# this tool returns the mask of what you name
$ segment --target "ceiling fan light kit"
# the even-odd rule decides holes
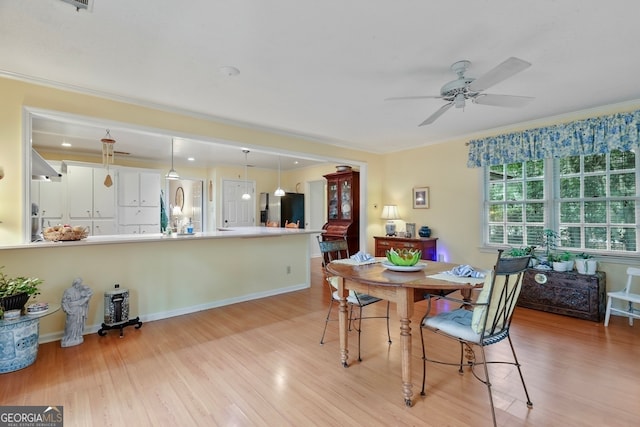
[[[483,105],[505,107],[520,107],[525,105],[533,99],[532,97],[507,95],[489,94],[483,93],[483,91],[530,67],[531,63],[515,57],[511,57],[480,77],[474,78],[465,76],[467,69],[471,66],[471,62],[467,60],[456,61],[450,68],[459,77],[443,85],[440,91],[440,96],[415,96],[387,98],[387,100],[418,99],[425,99],[432,98],[443,99],[448,102],[426,119],[419,126],[427,125],[432,123],[453,106],[457,108],[464,108],[467,100]]]

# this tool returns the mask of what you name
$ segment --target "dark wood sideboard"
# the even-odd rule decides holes
[[[603,321],[605,313],[606,279],[604,272],[597,272],[593,275],[586,275],[575,272],[561,272],[537,270],[532,268],[525,271],[521,291],[517,305],[524,307],[598,322]]]
[[[385,237],[379,236],[381,237],[374,237],[375,243],[375,257],[386,257],[386,251],[392,248],[397,249],[417,249],[422,250],[421,259],[428,260],[437,261],[437,238],[410,238],[386,236]]]

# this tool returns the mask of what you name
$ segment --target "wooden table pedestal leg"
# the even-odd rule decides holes
[[[404,401],[406,406],[411,407],[413,394],[412,389],[411,375],[412,343],[410,320],[413,313],[413,290],[406,288],[399,288],[396,292],[396,300],[398,316],[400,320],[401,349],[402,367],[402,385]]]
[[[339,326],[340,348],[340,359],[343,367],[348,367],[348,308],[347,299],[348,292],[344,286],[344,278],[338,278],[338,295],[340,296],[339,307]]]
[[[406,349],[411,349],[412,341],[410,323],[410,319],[406,318],[401,318],[400,321],[401,341],[402,349],[402,386],[404,401],[406,406],[411,407],[413,394],[412,390],[411,373],[411,351],[407,351]]]

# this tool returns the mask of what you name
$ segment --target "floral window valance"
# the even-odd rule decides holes
[[[473,140],[469,142],[468,167],[479,167],[555,157],[560,157],[606,153],[615,150],[627,151],[640,147],[640,110],[631,112],[620,113],[518,132]]]

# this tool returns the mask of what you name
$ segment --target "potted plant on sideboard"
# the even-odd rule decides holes
[[[9,277],[1,270],[5,267],[0,265],[0,311],[18,310],[22,310],[31,296],[40,294],[39,287],[44,281],[38,278],[18,277]]]
[[[597,267],[597,260],[593,259],[592,255],[584,253],[580,253],[582,254],[577,255],[575,261],[576,268],[579,274],[588,274],[592,275],[596,273]]]

